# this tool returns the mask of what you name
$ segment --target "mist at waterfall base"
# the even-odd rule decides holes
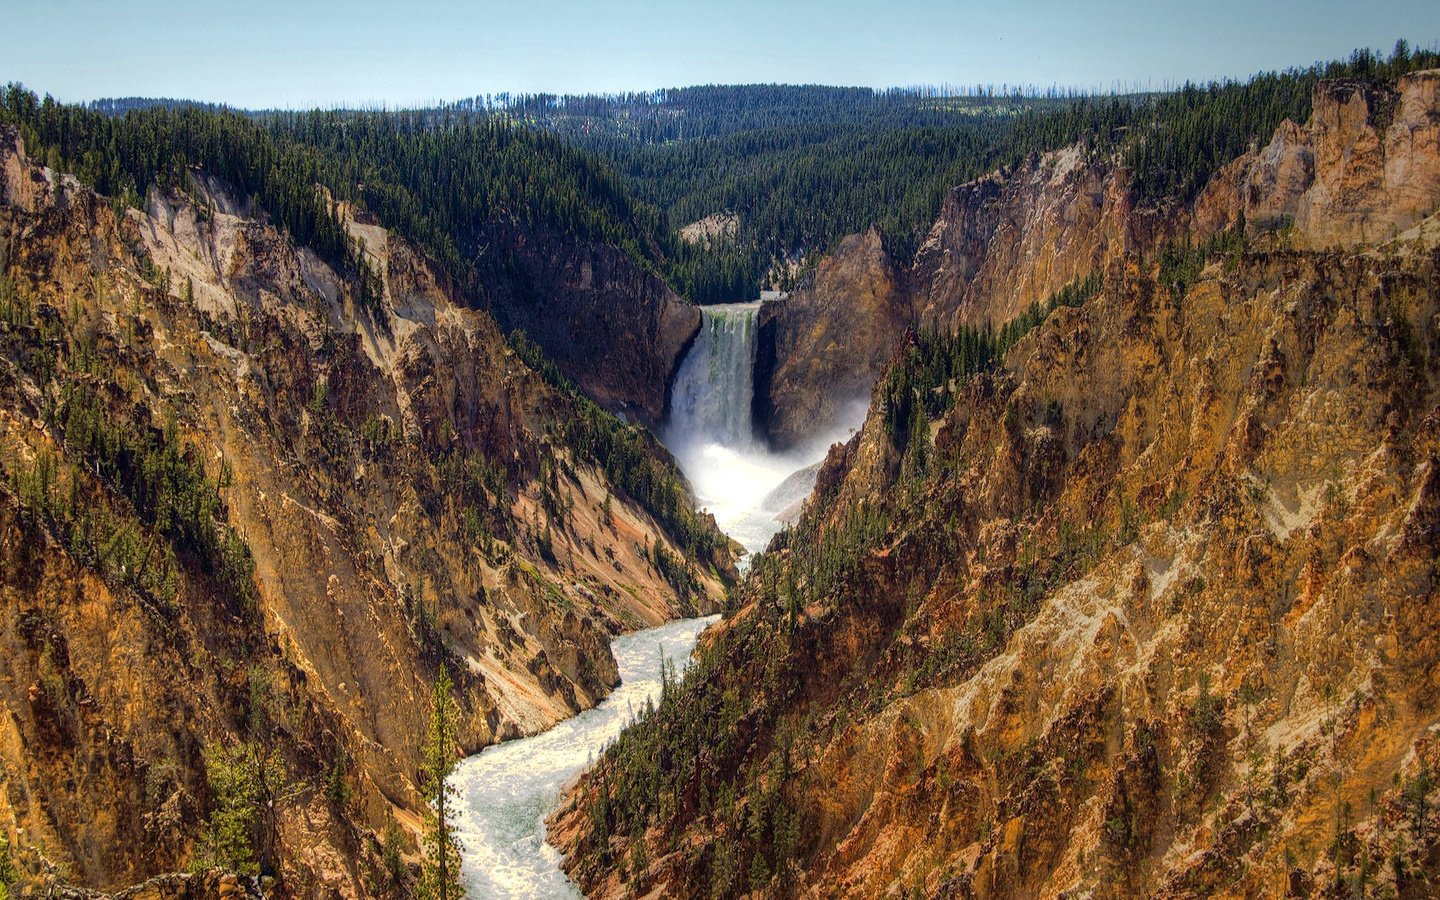
[[[462,848],[462,878],[471,898],[580,898],[580,892],[560,868],[561,853],[545,841],[545,818],[554,808],[564,786],[590,763],[645,706],[648,699],[659,697],[662,660],[675,659],[677,669],[683,672],[700,632],[719,617],[680,620],[615,639],[611,644],[622,682],[602,703],[535,736],[492,746],[460,762],[448,782],[457,790],[458,811],[453,824]]]
[[[752,418],[753,381],[758,302],[702,306],[702,327],[678,371],[672,389],[670,418],[660,435],[692,485],[699,506],[713,513],[720,528],[753,553],[763,550],[782,523],[777,517],[806,497],[814,486],[813,466],[821,460],[832,442],[845,440],[864,417],[868,396],[852,402],[845,424],[829,433],[816,435],[802,448],[788,453],[773,453],[755,436]]]

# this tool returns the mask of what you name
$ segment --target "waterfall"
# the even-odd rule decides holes
[[[737,450],[753,450],[754,440],[751,411],[753,392],[756,322],[759,302],[702,306],[702,325],[678,372],[672,389],[670,421],[667,430],[667,442],[673,447],[697,444],[714,444]]]
[[[762,500],[795,467],[792,461],[769,453],[754,435],[752,417],[753,375],[759,302],[702,306],[703,319],[699,333],[679,368],[672,390],[670,415],[663,438],[691,482],[700,505],[715,515],[718,525],[752,552],[763,548],[779,525]]]
[[[846,440],[851,430],[848,426],[829,434],[816,434],[807,445],[785,453],[774,453],[753,433],[752,408],[759,301],[702,307],[702,327],[677,372],[671,395],[670,419],[660,433],[690,482],[699,505],[713,514],[719,527],[753,553],[763,549],[780,526],[780,517],[794,514],[797,504],[813,488],[817,466],[833,440]],[[856,425],[864,414],[864,404],[857,407]]]

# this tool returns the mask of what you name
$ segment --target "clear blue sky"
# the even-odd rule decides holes
[[[1013,4],[962,0],[529,0],[462,2],[455,0],[346,0],[224,0],[0,0],[0,82],[15,80],[68,101],[131,95],[183,97],[253,107],[378,102],[396,105],[506,91],[595,92],[713,83],[782,82],[882,86],[981,82],[1105,87],[1234,76],[1346,55],[1359,45],[1388,51],[1398,36],[1424,47],[1440,42],[1440,0],[1188,0],[1101,0]]]

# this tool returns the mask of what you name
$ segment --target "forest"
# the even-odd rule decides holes
[[[908,262],[937,213],[947,189],[987,173],[1015,166],[1031,155],[1079,142],[1118,157],[1131,172],[1143,198],[1191,200],[1218,168],[1270,136],[1282,120],[1306,121],[1313,88],[1320,79],[1354,78],[1380,86],[1405,73],[1440,65],[1440,55],[1398,41],[1390,57],[1359,49],[1346,60],[1260,73],[1248,79],[1184,85],[1172,92],[1093,95],[1062,91],[1008,93],[980,88],[947,97],[926,90],[879,91],[808,86],[713,86],[620,97],[527,97],[494,104],[499,113],[555,132],[611,161],[637,199],[666,212],[666,234],[712,214],[732,212],[740,223],[734,236],[701,248],[672,244],[667,272],[678,288],[701,302],[752,298],[765,281],[783,289],[792,280],[778,264],[826,252],[843,236],[877,225],[897,261]]]
[[[13,84],[6,90],[0,121],[18,125],[33,153],[120,201],[138,205],[150,185],[184,187],[190,167],[201,167],[257,201],[294,237],[338,265],[359,265],[338,225],[333,204],[342,200],[374,214],[428,251],[477,302],[485,270],[505,278],[506,262],[495,231],[516,226],[614,245],[690,299],[703,304],[753,298],[763,286],[789,288],[804,266],[847,234],[879,226],[895,259],[912,257],[949,188],[986,173],[1016,166],[1029,156],[1078,142],[1118,158],[1148,201],[1192,198],[1220,166],[1269,136],[1282,120],[1306,121],[1313,87],[1320,78],[1354,78],[1381,85],[1404,73],[1440,65],[1440,55],[1398,42],[1389,58],[1364,49],[1343,60],[1259,74],[1247,80],[1184,85],[1173,92],[1098,96],[1059,91],[1003,94],[979,88],[948,97],[931,90],[886,91],[812,86],[712,86],[616,96],[478,98],[426,109],[386,111],[243,112],[174,100],[110,100],[67,106]],[[723,212],[735,215],[737,228],[708,242],[686,242],[679,229],[692,222]]]

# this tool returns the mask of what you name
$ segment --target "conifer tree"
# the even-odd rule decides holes
[[[277,827],[275,819],[277,804],[289,798],[283,764],[268,750],[254,743],[245,742],[231,746],[213,746],[205,753],[206,773],[213,799],[201,853],[204,864],[218,866],[253,876],[273,869]],[[257,831],[260,839],[257,849]]]
[[[422,788],[428,802],[427,826],[424,841],[425,856],[418,892],[422,900],[458,900],[465,895],[460,882],[460,864],[459,845],[453,833],[450,821],[455,791],[447,782],[455,763],[457,707],[452,697],[452,681],[447,668],[443,664],[433,689],[429,734],[423,750]]]

